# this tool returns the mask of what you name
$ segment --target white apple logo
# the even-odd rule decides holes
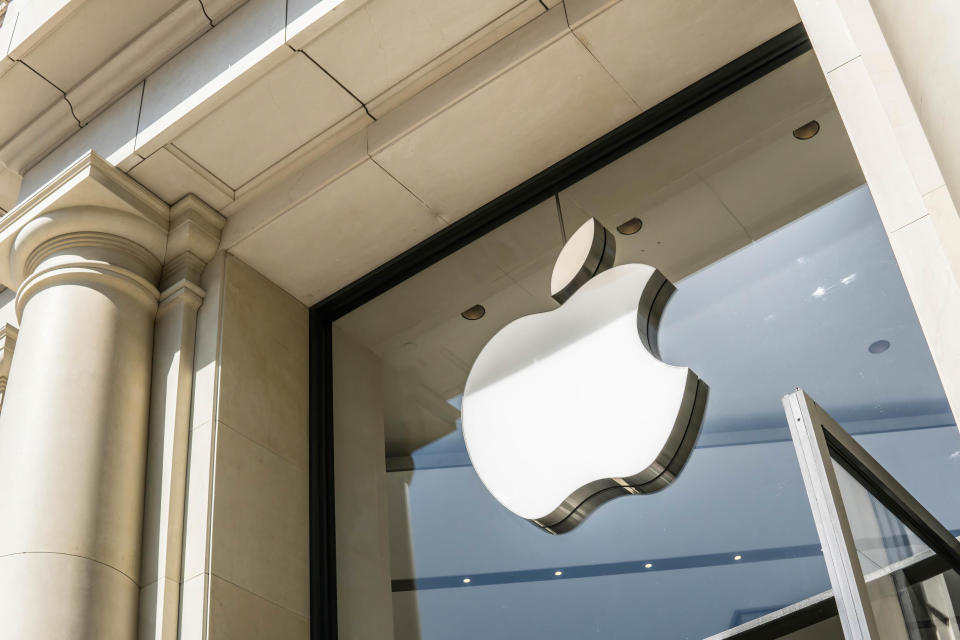
[[[592,218],[569,239],[557,260],[551,281],[552,296],[563,304],[558,309],[519,318],[500,330],[481,351],[472,367],[463,393],[462,429],[469,456],[481,480],[496,499],[513,512],[553,534],[571,530],[599,505],[619,495],[654,492],[670,484],[685,464],[700,430],[708,388],[689,368],[672,366],[659,361],[656,343],[658,320],[674,288],[656,268],[635,263],[611,268],[615,251],[613,235]]]

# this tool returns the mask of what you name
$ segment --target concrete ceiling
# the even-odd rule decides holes
[[[411,8],[423,20],[400,19],[391,3],[372,1],[303,47],[293,62],[285,62],[175,139],[161,159],[149,158],[130,173],[158,192],[165,189],[159,169],[180,152],[217,178],[237,200],[222,209],[229,219],[223,242],[228,249],[308,305],[314,303],[699,78],[799,22],[791,1],[726,0],[694,3],[571,0],[547,10],[538,2],[453,3],[440,9]],[[695,37],[679,38],[666,25],[685,24]],[[311,162],[329,166],[321,180],[309,177]],[[276,169],[293,156],[303,156],[296,169]],[[415,44],[407,49],[397,46],[401,33]],[[341,167],[331,167],[330,157],[340,157]],[[320,134],[348,129],[357,133]],[[753,19],[739,19],[745,10]]]

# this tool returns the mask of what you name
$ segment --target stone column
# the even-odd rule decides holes
[[[150,413],[142,559],[139,640],[177,640],[182,574],[184,512],[197,312],[205,294],[200,285],[201,272],[216,252],[225,218],[195,196],[188,195],[171,207],[169,232],[154,343],[152,393]]]
[[[137,631],[146,446],[152,356],[160,274],[166,246],[169,211],[165,204],[95,155],[87,155],[0,221],[0,256],[9,257],[9,264],[0,265],[0,281],[18,290],[16,302],[20,331],[0,423],[0,636],[10,640],[62,639],[89,640],[134,639]]]
[[[893,6],[885,0],[794,0],[817,56],[876,205],[955,418],[960,420],[960,309],[960,217],[944,177],[952,169],[934,154],[927,134],[933,132],[940,141],[951,139],[948,131],[931,128],[919,118],[873,7]],[[948,92],[938,91],[931,94],[935,104],[927,104],[920,113],[941,114]],[[929,6],[916,15],[927,25],[932,15],[950,25],[958,15],[940,16]],[[901,3],[906,12],[919,3]],[[913,53],[928,54],[931,49],[918,49]],[[953,122],[949,130],[960,132]],[[942,69],[929,78],[941,77]]]

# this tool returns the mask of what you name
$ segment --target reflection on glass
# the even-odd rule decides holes
[[[604,506],[572,533],[552,537],[503,509],[484,488],[469,464],[459,426],[460,395],[471,361],[494,332],[519,316],[554,308],[547,289],[548,274],[561,242],[553,204],[537,207],[337,322],[335,351],[364,347],[377,364],[367,381],[356,370],[347,384],[367,402],[379,395],[387,461],[387,509],[395,639],[425,640],[552,637],[558,639],[705,638],[829,589],[829,582],[779,397],[799,385],[807,389],[938,518],[953,529],[960,525],[960,478],[960,442],[925,343],[868,191],[863,187],[678,282],[661,324],[660,345],[664,361],[694,369],[712,388],[699,444],[678,480],[662,493],[621,498]],[[488,310],[482,320],[466,321],[459,312],[479,302]],[[891,346],[877,354],[868,347],[882,338]],[[866,549],[878,563],[885,566],[888,557]],[[910,558],[915,548],[909,545],[897,553]],[[334,411],[346,411],[338,397]]]
[[[881,640],[960,640],[958,617],[960,613],[960,576],[940,558],[839,463],[834,461],[834,466],[860,564],[867,586],[868,595]]]

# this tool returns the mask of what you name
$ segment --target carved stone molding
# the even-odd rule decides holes
[[[57,238],[78,237],[73,234],[88,234],[87,239],[94,245],[109,245],[108,237],[112,236],[137,246],[152,257],[157,272],[138,274],[150,280],[159,277],[159,265],[165,262],[170,209],[164,202],[93,152],[89,152],[12,210],[0,220],[0,284],[17,290],[30,273],[30,267],[38,264],[36,252]]]
[[[164,292],[161,297],[165,298],[169,290],[183,280],[198,285],[202,269],[213,258],[220,243],[221,232],[225,223],[225,218],[195,195],[189,193],[170,208],[170,223],[165,254],[166,259],[160,288]]]

